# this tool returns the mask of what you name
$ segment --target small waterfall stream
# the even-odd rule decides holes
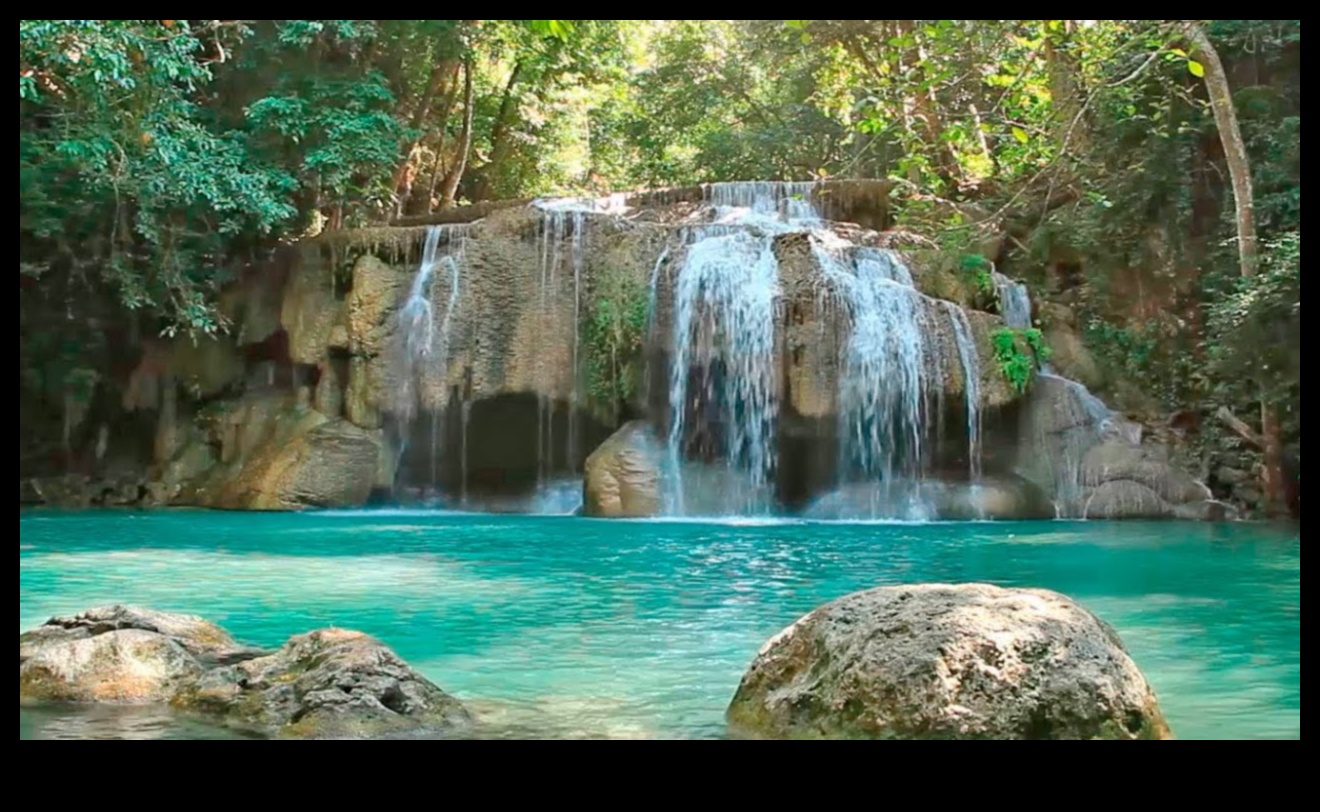
[[[430,412],[430,488],[435,489],[438,479],[439,463],[445,452],[443,441],[447,404],[443,397],[427,399],[425,380],[445,379],[448,370],[450,338],[460,304],[464,250],[467,231],[467,225],[428,226],[423,243],[422,256],[407,297],[399,312],[399,332],[402,342],[400,366],[402,386],[397,394],[396,414],[410,422],[423,407]],[[447,273],[447,292],[444,299],[444,309],[437,328],[435,308],[437,272]],[[397,450],[400,457],[406,450],[406,442]]]

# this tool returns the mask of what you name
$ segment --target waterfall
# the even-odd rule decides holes
[[[775,432],[777,409],[774,392],[775,305],[778,293],[777,265],[770,238],[746,231],[701,239],[689,247],[675,285],[674,358],[671,368],[669,453],[678,485],[678,511],[682,510],[680,463],[692,444],[708,446],[700,451],[716,452],[728,466],[748,474],[753,493],[740,495],[746,510],[765,509],[765,489],[772,480],[776,463]]]
[[[1032,327],[1032,307],[1027,287],[994,270],[992,275],[999,301],[1001,315],[1006,326],[1015,329],[1024,329]]]
[[[899,480],[918,483],[923,467],[923,441],[928,419],[926,397],[932,383],[928,374],[927,299],[912,286],[910,273],[893,253],[876,249],[856,250],[850,267],[839,260],[839,249],[826,245],[816,251],[834,303],[845,313],[852,330],[843,348],[839,374],[840,480],[878,483],[883,491],[882,502],[897,495],[893,487]]]
[[[964,310],[956,303],[940,300],[940,304],[946,312],[951,322],[963,375],[967,416],[969,476],[973,484],[981,478],[981,456],[980,377],[979,358],[969,320]]]
[[[397,393],[396,414],[411,422],[421,406],[431,411],[430,454],[431,487],[435,487],[439,466],[438,461],[444,453],[441,428],[446,401],[443,391],[448,369],[450,336],[460,304],[463,254],[467,230],[467,225],[429,226],[424,237],[422,256],[407,297],[398,315],[398,329],[401,340],[401,386]],[[447,273],[447,293],[438,331],[434,304],[437,271]],[[441,244],[445,245],[445,253],[441,255]],[[406,449],[401,447],[398,452],[401,456]]]
[[[1049,363],[1041,363],[1039,378],[1063,387],[1067,401],[1056,407],[1066,409],[1070,416],[1070,427],[1061,432],[1061,458],[1051,461],[1055,484],[1055,511],[1061,518],[1082,515],[1081,499],[1085,483],[1081,481],[1081,468],[1086,452],[1118,428],[1114,413],[1081,383],[1058,375]],[[1026,286],[995,271],[994,279],[1000,302],[1000,310],[1006,326],[1017,329],[1030,328],[1033,324],[1032,306]],[[1123,437],[1133,444],[1139,444],[1140,437]]]
[[[572,382],[568,420],[567,462],[570,473],[576,473],[579,454],[579,410],[581,377],[580,350],[581,328],[581,291],[584,256],[583,236],[586,229],[586,219],[583,212],[574,212],[573,217],[571,256],[574,298],[573,321],[574,329],[571,372]]]
[[[563,264],[563,242],[568,241],[568,262],[573,291],[572,317],[573,331],[567,427],[562,460],[571,472],[577,472],[581,440],[580,412],[583,397],[581,367],[581,334],[583,279],[589,213],[620,213],[626,209],[624,194],[617,194],[602,198],[570,198],[542,199],[533,202],[533,207],[541,212],[539,306],[547,336],[557,335],[560,324],[560,269]],[[544,485],[555,471],[556,450],[554,437],[555,391],[559,382],[555,370],[543,357],[538,372],[538,481]]]
[[[723,510],[757,512],[769,509],[777,464],[776,434],[778,413],[775,366],[775,312],[779,298],[778,263],[773,251],[773,235],[824,224],[811,202],[814,182],[709,183],[705,188],[706,201],[715,211],[714,222],[684,229],[685,255],[674,285],[673,354],[670,370],[668,451],[671,473],[671,512],[684,512],[683,460],[694,457],[721,464],[736,475],[723,486]],[[668,255],[662,252],[651,275],[650,314],[654,318],[659,272]]]

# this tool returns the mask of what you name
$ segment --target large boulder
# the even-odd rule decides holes
[[[296,510],[306,508],[360,507],[366,503],[378,479],[382,440],[381,431],[370,432],[343,420],[335,420],[317,426],[281,446],[265,448],[224,491],[225,506],[259,510]]]
[[[233,727],[282,738],[365,737],[401,734],[445,734],[466,728],[472,720],[463,705],[420,675],[380,641],[356,631],[325,629],[294,637],[274,652],[240,646],[225,630],[200,618],[113,605],[53,620],[20,636],[20,702],[57,701],[121,704],[160,703],[211,717]]]
[[[20,699],[95,702],[167,702],[182,684],[201,675],[204,662],[214,662],[241,650],[224,630],[200,618],[184,615],[173,615],[130,607],[114,606],[97,608],[75,616],[53,618],[44,625],[20,636]]]
[[[1083,482],[1093,485],[1119,481],[1130,481],[1143,485],[1165,501],[1174,504],[1195,503],[1211,498],[1211,493],[1207,487],[1170,462],[1166,450],[1156,446],[1136,446],[1114,438],[1089,449],[1082,461]]]
[[[366,430],[344,419],[331,419],[300,400],[278,394],[246,399],[221,410],[208,419],[208,435],[196,445],[203,449],[219,448],[219,461],[199,472],[178,492],[175,503],[228,509],[281,510],[363,506],[382,478],[383,434],[380,430]],[[196,450],[198,460],[207,456]]]
[[[422,730],[445,732],[468,726],[472,719],[462,704],[417,673],[380,641],[356,631],[325,629],[294,637],[275,653],[207,672],[173,697],[175,707],[219,716],[232,725],[290,738],[370,737]]]
[[[733,730],[752,735],[789,738],[936,739],[1165,739],[1171,736],[1152,691],[1112,628],[1064,595],[1037,589],[1006,589],[984,584],[879,587],[850,595],[812,611],[766,643],[743,678],[726,714]]]
[[[663,452],[649,425],[642,421],[634,421],[626,424],[589,455],[585,463],[584,498],[584,511],[587,516],[616,518],[625,517],[647,517],[655,515],[660,510],[661,464]]]

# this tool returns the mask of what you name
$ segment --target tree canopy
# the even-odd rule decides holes
[[[895,222],[966,254],[988,230],[1008,235],[1001,265],[1075,307],[1092,342],[1112,367],[1138,377],[1167,409],[1202,401],[1236,409],[1261,395],[1299,404],[1300,234],[1300,21],[852,20],[275,20],[20,20],[20,283],[114,291],[123,305],[166,329],[218,334],[228,327],[212,303],[233,269],[283,241],[318,231],[378,223],[475,201],[743,179],[887,178]],[[1205,42],[1221,60],[1250,166],[1262,272],[1237,274],[1234,193],[1206,90]]]

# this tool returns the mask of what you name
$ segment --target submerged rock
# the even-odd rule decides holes
[[[585,464],[584,513],[596,517],[647,517],[655,515],[660,510],[660,462],[663,452],[648,425],[642,421],[634,421],[626,424],[588,456]]]
[[[178,709],[206,715],[234,727],[286,738],[367,737],[405,733],[444,733],[466,727],[472,720],[463,705],[415,671],[382,642],[360,632],[329,628],[294,637],[273,653],[241,646],[221,628],[195,616],[169,614],[131,607],[111,606],[53,620],[20,636],[20,701],[62,701],[108,703],[168,703]]]
[[[726,714],[734,730],[753,735],[796,738],[931,739],[1165,739],[1172,737],[1153,693],[1113,629],[1064,595],[1037,589],[1006,589],[983,584],[881,587],[849,595],[812,611],[766,643],[745,675]]]

